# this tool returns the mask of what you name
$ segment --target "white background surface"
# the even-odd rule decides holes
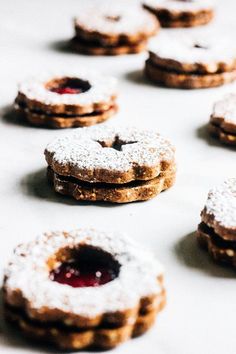
[[[200,219],[199,214],[204,204],[209,188],[227,177],[235,175],[235,151],[219,144],[207,136],[205,129],[214,100],[225,93],[236,89],[235,84],[216,89],[189,91],[167,89],[155,87],[141,78],[141,73],[146,54],[117,57],[89,57],[66,52],[61,49],[62,42],[72,36],[73,31],[71,19],[78,11],[78,0],[36,0],[26,1],[2,0],[0,7],[0,75],[1,79],[0,88],[1,115],[0,126],[0,159],[1,163],[0,182],[1,207],[0,226],[0,266],[1,272],[14,246],[20,242],[27,241],[44,231],[62,229],[70,230],[77,227],[90,226],[102,229],[115,229],[129,233],[132,237],[151,248],[166,267],[166,285],[168,293],[168,305],[158,318],[156,326],[144,337],[130,341],[111,352],[118,354],[136,353],[183,354],[216,354],[220,353],[235,354],[236,347],[235,324],[236,303],[235,299],[236,289],[235,272],[215,265],[202,250],[198,248],[193,234]],[[177,148],[178,178],[174,187],[151,201],[117,206],[98,204],[79,204],[70,199],[56,196],[48,186],[45,177],[45,164],[43,151],[47,143],[56,135],[63,132],[29,127],[19,123],[8,110],[17,92],[16,83],[31,74],[36,75],[43,71],[74,69],[84,66],[117,76],[120,81],[120,113],[113,119],[122,124],[129,124],[156,129],[173,140]],[[0,353],[42,353],[50,350],[30,344],[6,326],[0,318]],[[236,35],[236,1],[219,1],[218,15],[213,26],[217,33],[228,30]]]

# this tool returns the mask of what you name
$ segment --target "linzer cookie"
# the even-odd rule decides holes
[[[211,256],[217,261],[236,266],[236,179],[232,178],[225,181],[221,184],[210,191],[208,197],[206,204],[201,214],[202,221],[199,225],[197,235],[199,241],[202,246],[207,249]]]
[[[92,73],[80,72],[76,71],[75,73],[54,76],[50,75],[40,78],[30,79],[20,84],[17,97],[15,101],[15,107],[21,113],[19,117],[22,117],[32,124],[38,126],[45,126],[55,128],[66,128],[82,126],[88,126],[103,122],[115,114],[117,110],[116,95],[116,80],[113,78],[108,78]]]
[[[20,245],[16,248],[11,260],[5,271],[3,290],[4,308],[6,318],[13,323],[27,336],[48,342],[64,350],[76,350],[92,346],[99,348],[108,349],[114,347],[131,338],[145,333],[153,324],[157,314],[165,305],[165,291],[163,285],[163,268],[155,258],[148,252],[129,239],[119,234],[96,231],[92,229],[82,229],[70,232],[58,232],[46,234],[29,243]]]
[[[215,103],[212,114],[210,120],[209,127],[209,131],[211,135],[212,135],[224,143],[230,145],[236,145],[236,94],[229,94],[219,101]]]
[[[136,53],[143,51],[146,47],[148,38],[156,34],[159,28],[159,23],[155,16],[151,14],[140,6],[128,4],[127,2],[112,3],[109,1],[100,1],[92,6],[87,4],[80,8],[80,13],[74,21],[75,29],[75,36],[72,41],[72,45],[75,50],[81,53],[96,55],[114,55]]]
[[[148,9],[152,13],[156,15],[160,22],[162,27],[191,27],[208,24],[214,17],[214,5],[213,1],[209,0],[144,0],[144,8]]]
[[[209,34],[182,34],[161,34],[157,41],[152,42],[149,49],[149,59],[146,61],[145,72],[148,78],[160,85],[176,88],[194,89],[220,86],[233,81],[236,79],[236,50],[234,45],[229,38],[221,38]]]
[[[162,191],[172,186],[175,180],[176,169],[175,162],[174,149],[170,142],[155,132],[148,130],[140,130],[128,127],[116,128],[105,124],[94,127],[77,129],[71,133],[60,137],[51,142],[47,147],[45,151],[45,155],[48,166],[48,176],[54,187],[55,191],[61,194],[71,196],[78,200],[97,201],[104,201],[118,203],[123,203],[150,199],[154,197]]]

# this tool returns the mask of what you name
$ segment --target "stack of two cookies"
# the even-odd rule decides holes
[[[211,256],[218,262],[231,265],[235,267],[236,265],[236,178],[229,178],[219,185],[211,189],[208,195],[207,201],[201,213],[201,222],[198,227],[197,237],[201,246],[207,249]]]
[[[70,74],[60,75],[48,75],[37,78],[32,78],[22,82],[19,86],[18,94],[15,101],[15,108],[20,112],[22,117],[32,124],[38,126],[45,126],[55,128],[66,128],[82,126],[88,126],[102,122],[106,120],[116,113],[117,109],[116,98],[116,80],[113,78],[109,78],[93,73],[78,70],[75,72],[70,71]]]
[[[144,250],[123,235],[103,232],[92,229],[81,229],[68,232],[56,232],[42,235],[33,241],[18,246],[5,272],[4,283],[4,309],[6,318],[17,326],[23,334],[52,344],[58,348],[66,350],[76,350],[92,346],[98,348],[108,349],[114,347],[131,338],[145,333],[153,324],[157,314],[165,305],[165,290],[163,286],[163,268],[150,252]]]
[[[232,93],[227,95],[215,103],[212,114],[211,113],[210,121],[208,126],[210,134],[225,144],[231,145],[232,146],[236,146],[236,93]]]
[[[103,201],[117,203],[123,203],[151,199],[162,191],[170,187],[174,183],[176,171],[174,149],[170,142],[162,137],[157,133],[146,130],[139,130],[135,128],[116,128],[105,124],[87,128],[78,129],[73,132],[58,138],[48,145],[45,151],[46,160],[48,164],[48,177],[53,184],[55,191],[61,194],[71,196],[78,200],[97,201]]]
[[[220,86],[233,81],[236,79],[236,53],[234,41],[227,37],[217,37],[209,32],[205,34],[194,33],[186,34],[161,34],[157,41],[153,41],[149,48],[149,57],[146,62],[145,71],[148,78],[157,83],[169,87],[192,89],[197,88],[204,88]]]
[[[76,51],[92,55],[115,55],[133,53],[137,53],[145,49],[147,44],[147,40],[152,36],[156,34],[159,28],[159,23],[155,16],[145,10],[140,6],[133,6],[129,4],[113,3],[112,4],[102,2],[101,4],[96,3],[96,6],[87,6],[80,9],[80,15],[74,20],[75,30],[75,36],[72,41],[72,46]]]

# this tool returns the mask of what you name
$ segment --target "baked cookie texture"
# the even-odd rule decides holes
[[[49,179],[53,184],[56,192],[73,197],[78,200],[101,201],[106,201],[118,203],[122,203],[148,199],[152,198],[162,191],[172,186],[175,180],[176,171],[175,156],[174,148],[169,141],[164,138],[157,133],[149,130],[142,130],[131,127],[117,127],[104,124],[96,127],[78,129],[71,133],[55,139],[45,148],[45,157],[48,164],[48,175]]]
[[[36,126],[44,126],[54,128],[66,128],[92,125],[106,121],[117,112],[118,106],[116,102],[117,94],[117,83],[115,78],[104,77],[96,73],[88,72],[84,70],[80,72],[78,71],[68,74],[53,75],[51,74],[38,78],[29,79],[19,85],[18,94],[15,101],[15,107],[28,122]]]
[[[152,13],[156,15],[162,27],[193,27],[208,24],[214,17],[214,2],[209,0],[148,0],[144,0],[143,6]]]
[[[222,142],[229,145],[236,146],[236,95],[232,93],[227,95],[220,100],[215,103],[213,109],[210,119],[209,126],[208,126],[210,134]]]
[[[146,62],[145,69],[146,76],[152,81],[160,85],[176,88],[191,89],[215,87],[234,81],[236,78],[236,50],[230,38],[219,38],[210,33],[206,34],[199,33],[181,34],[166,33],[160,35],[158,39],[152,41],[149,47],[149,57]]]
[[[218,186],[210,190],[205,207],[201,213],[201,222],[198,227],[197,237],[201,246],[206,248],[214,260],[227,264],[229,264],[235,267],[236,265],[236,178],[232,178],[225,181]]]
[[[75,350],[93,346],[99,348],[108,349],[114,347],[131,338],[145,333],[154,323],[157,313],[164,307],[166,299],[165,290],[163,286],[163,268],[151,254],[123,235],[98,231],[91,229],[81,229],[71,232],[57,232],[45,234],[35,240],[17,247],[5,271],[3,288],[4,310],[6,318],[15,324],[27,336],[51,343],[55,346],[65,350]]]
[[[81,53],[93,55],[114,55],[138,53],[145,49],[149,38],[157,33],[159,29],[159,23],[153,14],[151,14],[140,6],[125,2],[113,3],[104,0],[98,2],[94,5],[86,5],[81,7],[79,15],[74,19],[75,35],[71,42],[73,48],[77,51]],[[90,14],[95,14],[94,16]]]

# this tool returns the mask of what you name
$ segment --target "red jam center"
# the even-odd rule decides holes
[[[59,94],[78,94],[82,92],[82,91],[83,90],[74,88],[68,87],[60,87],[56,88],[52,88],[51,91]]]
[[[50,279],[57,282],[61,284],[66,284],[71,286],[75,288],[82,287],[94,287],[98,286],[103,285],[111,281],[117,277],[115,270],[106,267],[101,265],[92,264],[87,266],[83,264],[80,265],[76,262],[71,262],[69,263],[62,263],[57,269],[53,270],[50,274]]]
[[[49,84],[48,89],[52,92],[54,92],[58,94],[79,94],[88,91],[91,87],[90,83],[87,81],[82,80],[77,78],[62,78]]]

